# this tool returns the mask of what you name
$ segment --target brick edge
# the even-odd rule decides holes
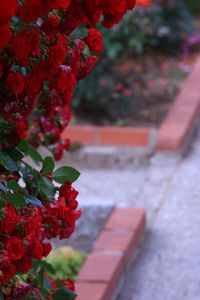
[[[147,127],[125,127],[121,128],[114,126],[108,126],[102,127],[89,125],[77,126],[70,126],[63,131],[62,138],[69,138],[73,141],[75,141],[83,145],[106,146],[118,146],[141,147],[146,148],[153,145],[153,150],[160,152],[178,152],[187,149],[197,127],[199,115],[200,115],[200,91],[199,87],[200,67],[200,56],[199,56],[189,77],[186,79],[182,89],[176,98],[168,114],[158,129]]]
[[[77,126],[70,126],[65,129],[62,135],[62,138],[68,138],[79,143],[83,145],[88,145],[119,146],[144,147],[148,147],[151,143],[151,139],[153,128],[149,128],[141,127],[138,128],[134,127],[127,127],[121,128],[114,126],[104,126],[102,127],[90,125],[84,125],[80,126],[76,125]]]
[[[193,136],[198,123],[198,119],[200,114],[200,91],[199,87],[200,67],[200,56],[199,56],[194,66],[193,70],[189,76],[186,80],[181,91],[177,97],[171,109],[161,125],[158,131],[157,135],[157,139],[156,150],[158,151],[177,152],[184,149],[188,148],[190,140]]]
[[[114,300],[118,294],[120,283],[128,269],[136,253],[140,243],[144,235],[146,227],[146,217],[144,209],[138,208],[116,208],[112,213],[100,235],[80,272],[76,281],[76,287],[78,296],[77,300],[86,300],[90,299],[95,300]]]

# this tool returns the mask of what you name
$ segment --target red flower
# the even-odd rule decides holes
[[[55,14],[53,14],[49,16],[47,20],[44,21],[41,27],[42,31],[45,32],[46,35],[50,38],[54,36],[56,35],[54,34],[56,34],[58,30],[58,26],[60,21],[57,15]]]
[[[25,84],[25,79],[24,75],[20,72],[16,72],[14,73],[10,73],[7,78],[7,83],[10,88],[14,93],[18,94],[23,92]]]
[[[38,56],[40,53],[40,37],[38,31],[34,29],[26,29],[16,34],[16,35],[12,40],[11,46],[11,50],[15,57],[17,63],[20,64],[24,65],[28,65],[31,56]]]
[[[11,259],[13,260],[17,260],[21,259],[21,258],[24,254],[25,249],[24,248],[22,241],[22,240],[14,236],[13,238],[12,236],[6,244],[6,248],[8,252]]]
[[[75,287],[74,282],[68,279],[67,279],[65,283],[66,287],[73,292],[75,292]]]
[[[10,1],[5,0],[1,0],[0,3],[0,23],[4,22],[9,21],[10,18],[15,15],[17,7],[17,0],[8,0]],[[2,36],[1,37],[2,39]]]
[[[68,45],[66,37],[62,35],[60,35],[55,45],[50,47],[49,47],[48,51],[49,61],[48,59],[49,64],[55,67],[62,65],[66,57],[67,53],[67,49]]]
[[[90,29],[89,28],[87,39],[86,37],[86,42],[91,52],[92,51],[99,52],[99,53],[103,51],[103,40],[102,35],[99,31],[94,28]]]
[[[52,7],[50,8],[57,9],[68,9],[70,5],[71,1],[72,0],[52,0],[50,6]]]
[[[58,161],[62,158],[63,154],[63,151],[64,149],[62,144],[60,144],[55,148],[54,153],[54,158],[57,162]]]
[[[8,23],[3,23],[5,24],[0,24],[0,48],[2,48],[6,46],[9,42],[12,36],[12,32],[11,31]],[[9,3],[8,0],[7,2]],[[0,12],[1,14],[1,10]]]
[[[127,9],[131,10],[132,9],[135,7],[136,3],[137,0],[127,0]],[[150,0],[146,0],[148,1]]]
[[[152,0],[136,0],[136,3],[141,6],[147,6],[151,4],[152,2]]]
[[[15,263],[15,267],[16,266],[18,272],[20,272],[24,274],[29,273],[27,272],[31,269],[32,265],[32,261],[30,257],[28,256],[24,256],[19,260]]]
[[[43,257],[43,247],[41,242],[40,244],[40,242],[36,240],[32,246],[33,247],[31,253],[31,255],[33,258],[41,260]]]
[[[6,234],[11,234],[15,231],[17,227],[17,223],[21,222],[20,221],[20,217],[16,214],[16,211],[13,205],[9,203],[7,203],[5,207],[3,209],[4,217],[0,225],[0,230],[4,232]]]
[[[20,15],[24,22],[32,22],[36,21],[37,18],[43,15],[48,12],[48,5],[44,5],[41,0],[26,0],[24,4],[18,9],[18,14]]]
[[[52,247],[51,243],[43,243],[43,255],[44,257],[48,256],[52,249]]]
[[[16,268],[15,267],[12,263],[10,259],[5,253],[1,253],[0,256],[0,283],[6,283],[14,276],[16,272]]]
[[[38,94],[41,90],[42,86],[42,82],[41,78],[37,75],[36,74],[32,74],[28,77],[26,87],[28,95],[34,95]]]
[[[38,212],[36,208],[35,211],[33,215],[29,216],[26,218],[24,218],[24,231],[26,236],[27,236],[31,235],[35,237],[35,236],[39,236],[41,233],[41,217],[39,212]]]
[[[71,146],[71,140],[67,139],[62,142],[62,143],[65,150],[69,150]]]

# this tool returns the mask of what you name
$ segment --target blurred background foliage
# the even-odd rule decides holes
[[[65,280],[68,279],[75,280],[77,275],[79,272],[86,258],[86,254],[70,247],[61,247],[51,253],[46,260],[47,260],[47,262],[51,264],[55,271],[55,274],[53,275],[50,273],[47,275],[51,278],[56,280],[57,279]]]
[[[84,122],[84,119],[89,119],[92,123],[99,124],[106,124],[113,123],[121,126],[139,122],[146,123],[159,124],[179,89],[179,83],[190,70],[185,65],[181,64],[182,59],[190,54],[194,49],[198,48],[200,40],[197,29],[194,25],[200,11],[200,5],[199,0],[155,0],[151,5],[138,5],[135,11],[126,15],[123,21],[111,31],[101,28],[105,41],[104,52],[99,63],[89,78],[84,81],[79,83],[76,90],[73,103],[74,115]]]

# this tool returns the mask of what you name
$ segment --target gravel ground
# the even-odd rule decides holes
[[[121,295],[118,300],[200,300],[200,236],[199,232],[200,224],[200,186],[199,182],[200,158],[200,133],[197,141],[191,153],[187,158],[183,159],[173,156],[161,156],[157,155],[152,158],[147,166],[124,170],[82,170],[82,175],[76,185],[80,193],[79,199],[81,206],[90,205],[100,205],[102,200],[110,205],[143,207],[147,209],[148,223],[148,231],[146,240],[143,245],[140,255],[135,262],[126,278],[125,283]]]

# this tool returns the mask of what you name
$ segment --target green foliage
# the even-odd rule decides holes
[[[52,158],[53,157],[46,157],[43,162],[42,170],[42,174],[45,175],[49,174],[54,170],[55,164]]]
[[[77,180],[80,175],[80,173],[75,169],[71,167],[65,166],[57,169],[53,174],[53,178],[56,182],[61,183],[70,182],[72,183]]]
[[[200,13],[200,4],[199,0],[185,0],[186,5],[190,12],[191,11],[194,15],[195,13],[195,15]]]
[[[2,178],[7,178],[8,171],[12,175],[5,185],[3,180],[1,180],[0,185],[0,198],[3,206],[7,202],[12,203],[17,208],[22,208],[27,205],[37,206],[41,207],[43,205],[41,199],[46,199],[50,202],[56,194],[57,190],[53,183],[54,179],[57,183],[74,182],[79,177],[80,173],[74,168],[67,166],[59,168],[54,171],[55,165],[53,160],[50,156],[43,159],[43,158],[37,150],[28,145],[27,141],[24,138],[15,149],[0,150],[0,165]],[[38,169],[34,168],[25,161],[26,156],[33,159],[38,165]],[[25,188],[18,183],[20,176]]]
[[[91,76],[78,84],[75,93],[73,104],[75,115],[81,118],[88,119],[93,123],[98,124],[106,124],[107,121],[114,123],[126,125],[127,121],[117,121],[120,120],[127,120],[127,116],[134,101],[136,102],[138,98],[143,96],[137,94],[141,84],[145,88],[145,68],[135,69],[135,66],[132,67],[133,71],[130,75],[128,72],[125,76],[116,70],[116,67],[125,61],[131,61],[134,57],[138,61],[145,56],[154,57],[155,65],[157,64],[157,56],[162,53],[172,56],[180,55],[183,48],[189,47],[189,37],[195,32],[192,23],[192,16],[184,2],[186,0],[170,0],[165,6],[163,1],[159,0],[155,0],[152,5],[146,7],[138,6],[136,10],[127,14],[124,18],[122,22],[111,30],[101,29],[105,41],[104,46],[105,50],[101,58],[99,63],[92,72]],[[149,92],[147,87],[147,93]]]
[[[188,36],[193,33],[192,17],[183,0],[177,0],[169,1],[169,5],[163,5],[161,0],[155,0],[152,5],[145,7],[138,6],[135,11],[126,15],[121,23],[114,28],[113,30],[109,31],[102,29],[105,41],[105,50],[110,60],[126,58],[132,55],[141,55],[147,52],[156,51],[160,52],[161,51],[174,54],[180,51],[183,44],[187,43]]]
[[[54,279],[59,278],[63,280],[68,279],[66,278],[73,280],[75,279],[79,271],[85,260],[86,256],[84,253],[77,251],[67,247],[63,247],[53,252],[48,256],[47,261],[48,262],[52,265],[55,271],[55,275],[48,273],[50,277]]]
[[[73,300],[77,298],[77,295],[71,291],[66,288],[60,288],[53,296],[53,300],[60,300],[62,299]]]

